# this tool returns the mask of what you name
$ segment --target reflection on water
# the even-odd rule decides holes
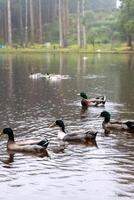
[[[0,159],[0,161],[4,163],[5,165],[6,163],[8,167],[10,163],[14,162],[14,153],[8,153],[8,157],[6,159],[4,155],[4,159]]]
[[[60,199],[64,198],[66,200],[76,198],[79,200],[86,200],[90,199],[99,200],[105,200],[124,199],[122,200],[134,199],[133,189],[134,187],[134,173],[133,168],[134,158],[134,134],[130,133],[113,132],[109,135],[105,135],[101,127],[102,119],[96,117],[105,109],[112,113],[112,118],[121,119],[134,119],[134,99],[133,90],[134,80],[133,76],[134,72],[134,63],[132,55],[100,55],[46,54],[12,55],[2,54],[0,56],[0,125],[1,129],[9,126],[13,128],[16,140],[26,139],[28,138],[32,139],[46,136],[50,142],[47,154],[43,156],[7,152],[6,147],[7,137],[0,138],[0,182],[1,186],[0,193],[0,199],[4,200],[32,198],[34,200],[38,199],[43,200]],[[83,132],[89,130],[93,130],[98,131],[96,144],[59,144],[57,137],[57,129],[49,129],[48,124],[57,119],[63,119],[65,123],[67,133]],[[81,110],[80,97],[76,94],[84,90],[90,96],[106,95],[108,100],[105,107],[92,107],[85,110]],[[43,79],[34,80],[29,78],[30,72],[43,74],[52,73],[64,75],[68,75],[71,78],[53,82]],[[87,56],[87,60],[82,58]]]

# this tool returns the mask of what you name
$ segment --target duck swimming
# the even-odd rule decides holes
[[[63,121],[61,120],[57,120],[48,126],[51,127],[49,128],[57,126],[61,129],[58,132],[58,139],[69,142],[85,142],[90,140],[91,141],[95,140],[96,138],[97,132],[89,131],[88,131],[84,133],[78,133],[66,134],[65,130],[65,126]]]
[[[134,132],[134,121],[117,121],[119,120],[115,121],[110,122],[112,121],[110,121],[111,117],[110,113],[106,111],[102,111],[104,112],[101,112],[100,117],[103,117],[104,119],[104,120],[102,124],[103,129],[107,132],[110,132],[110,130],[126,130],[124,131],[129,130],[133,130]]]
[[[82,97],[81,104],[83,107],[96,106],[104,106],[106,102],[106,96],[100,96],[93,98],[88,98],[85,92],[81,92],[79,95]]]
[[[41,73],[31,73],[29,76],[29,78],[34,79],[46,78],[45,77],[45,75]]]
[[[39,141],[35,140],[35,141],[31,140],[23,142],[19,141],[21,142],[15,142],[13,130],[10,128],[4,128],[2,132],[1,131],[0,136],[5,135],[9,136],[8,137],[7,148],[7,150],[11,151],[20,152],[39,153],[45,151],[49,143],[47,139],[41,140],[37,140]]]
[[[53,74],[51,74],[47,73],[45,76],[46,79],[50,81],[60,81],[64,79],[69,79],[70,78],[69,75]]]

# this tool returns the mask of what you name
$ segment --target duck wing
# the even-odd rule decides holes
[[[42,147],[47,148],[47,147],[49,143],[50,142],[46,139],[42,140],[36,144]]]
[[[49,143],[47,139],[45,139],[43,140],[34,142],[36,141],[19,142],[21,143],[12,142],[14,143],[8,142],[8,150],[19,152],[32,152],[37,153],[35,152],[39,153],[37,152],[44,152],[42,151],[46,150],[47,147]]]
[[[20,146],[28,145],[32,145],[37,144],[42,140],[38,139],[40,140],[35,139],[37,140],[31,140],[21,141],[17,141],[16,144]]]
[[[88,140],[95,140],[98,132],[88,131],[85,133],[85,139]]]
[[[65,141],[76,141],[83,142],[87,140],[95,140],[97,133],[96,131],[95,133],[93,132],[89,131],[85,133],[74,133],[65,135],[63,139]]]
[[[46,148],[46,147],[41,146],[37,144],[31,145],[27,145],[21,146],[23,145],[20,146],[16,144],[14,146],[10,146],[9,145],[8,150],[16,152],[20,152],[24,153],[22,152],[27,153],[25,152],[30,153],[37,153],[42,152],[47,149]]]
[[[47,139],[42,139],[44,140],[34,140],[20,141],[15,143],[20,146],[31,145],[36,145],[36,144],[41,146],[45,145],[45,142],[48,146],[48,142],[49,143]]]

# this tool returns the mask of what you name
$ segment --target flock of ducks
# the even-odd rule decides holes
[[[33,152],[38,153],[46,151],[46,150],[48,146],[49,142],[47,139],[41,140],[29,140],[22,142],[16,142],[14,136],[13,130],[10,128],[4,128],[2,132],[1,131],[0,136],[5,135],[9,136],[8,137],[7,148],[8,151],[19,152],[29,152],[27,153]],[[50,123],[49,128],[55,127],[55,126],[59,127],[59,130],[57,134],[57,138],[61,141],[66,142],[75,142],[86,143],[89,141],[95,141],[97,134],[97,132],[89,131],[81,133],[73,133],[67,134],[65,130],[65,126],[63,121],[61,120],[57,120],[51,124]],[[102,126],[105,132],[108,133],[112,130],[123,130],[127,131],[131,130],[134,131],[134,121],[111,121],[111,117],[109,112],[105,111],[102,111],[99,116],[104,118],[102,125]],[[81,102],[82,108],[87,108],[91,106],[105,106],[106,101],[106,97],[104,96],[100,96],[93,98],[88,98],[86,94],[87,93],[82,92],[79,94],[82,98]]]
[[[112,130],[133,131],[134,131],[134,120],[124,121],[120,120],[122,121],[117,120],[111,121],[111,116],[109,112],[107,111],[102,111],[100,115],[100,117],[103,117],[104,119],[104,121],[102,123],[102,128],[104,129],[105,133],[109,133],[111,129]],[[81,104],[83,108],[84,110],[84,108],[88,108],[90,106],[105,106],[106,100],[106,96],[100,96],[93,98],[88,98],[86,94],[87,93],[81,92],[80,95],[82,97]]]

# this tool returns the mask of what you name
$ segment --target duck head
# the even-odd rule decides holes
[[[0,136],[6,134],[8,135],[8,140],[13,141],[14,141],[14,137],[13,130],[10,128],[4,128],[2,132],[1,131]]]
[[[110,122],[110,120],[111,116],[109,112],[105,111],[103,111],[102,113],[101,111],[100,117],[103,117],[104,119],[105,124],[106,123]]]
[[[87,96],[85,92],[81,92],[80,95],[82,98],[87,99]]]
[[[57,126],[61,128],[60,129],[64,132],[65,132],[65,126],[63,121],[61,120],[56,120],[56,121],[49,125],[49,128]]]

